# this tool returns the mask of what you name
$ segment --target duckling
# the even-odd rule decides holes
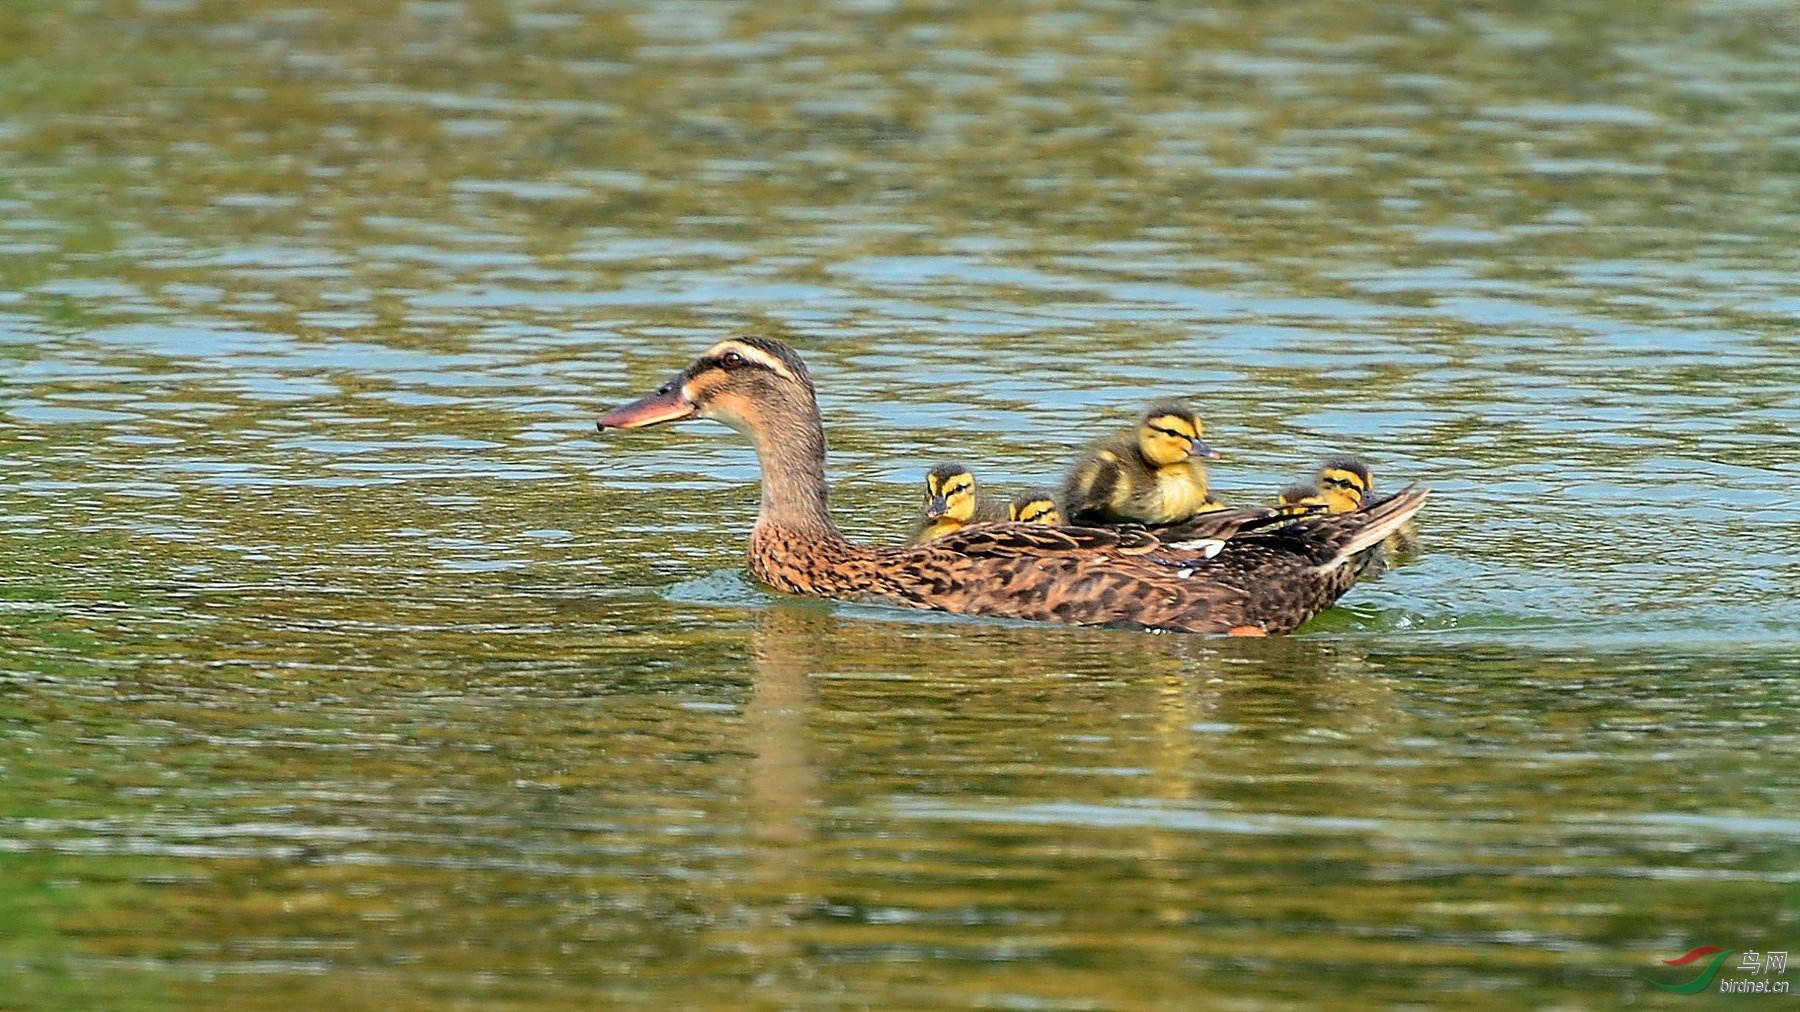
[[[949,534],[971,523],[999,522],[1007,519],[1006,509],[999,504],[977,495],[975,478],[967,467],[960,464],[945,463],[933,467],[926,476],[926,506],[919,520],[910,543],[917,544]]]
[[[1364,496],[1373,489],[1372,475],[1366,463],[1359,458],[1347,455],[1335,455],[1322,462],[1318,477],[1318,489],[1330,513],[1344,513],[1360,508]]]
[[[1296,482],[1281,489],[1278,494],[1278,509],[1285,513],[1297,515],[1309,513],[1320,507],[1328,507],[1327,502],[1317,485],[1310,482]]]
[[[1134,432],[1098,441],[1075,467],[1065,483],[1064,498],[1070,521],[1078,525],[1121,524],[1169,525],[1197,514],[1225,507],[1209,495],[1202,459],[1218,459],[1222,455],[1202,441],[1202,423],[1192,410],[1179,403],[1165,402],[1151,406]]]
[[[1322,498],[1330,513],[1347,513],[1361,508],[1366,496],[1373,492],[1372,472],[1365,461],[1353,456],[1336,454],[1322,462],[1318,477],[1318,484]],[[1416,524],[1409,521],[1395,530],[1382,544],[1386,555],[1395,558],[1410,556],[1418,553],[1420,541]]]
[[[1053,491],[1047,488],[1034,488],[1013,498],[1008,505],[1009,519],[1014,522],[1031,523],[1059,526],[1063,525],[1064,520]]]

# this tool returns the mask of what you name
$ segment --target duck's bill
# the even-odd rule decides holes
[[[683,395],[679,385],[633,401],[605,413],[598,421],[597,428],[603,430],[610,428],[631,429],[697,417],[697,407]]]
[[[1190,451],[1190,456],[1197,458],[1217,460],[1223,457],[1221,453],[1203,441],[1195,439],[1192,444]]]

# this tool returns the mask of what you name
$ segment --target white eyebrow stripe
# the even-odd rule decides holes
[[[747,360],[752,361],[788,379],[796,379],[792,372],[780,360],[756,348],[730,339],[718,343],[706,353],[707,356],[720,355],[728,352],[735,352]]]

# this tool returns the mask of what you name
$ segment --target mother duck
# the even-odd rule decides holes
[[[788,345],[765,337],[737,337],[718,342],[655,392],[603,414],[597,428],[629,429],[695,418],[719,421],[753,440],[762,470],[762,506],[748,544],[748,571],[774,589],[798,595],[877,602],[965,614],[1073,624],[1155,628],[1199,633],[1253,635],[1289,632],[1336,600],[1360,575],[1366,555],[1423,506],[1427,491],[1410,489],[1351,513],[1292,518],[1271,507],[1205,513],[1176,534],[1015,523],[977,525],[927,543],[884,548],[847,541],[830,520],[825,477],[826,444],[813,384],[802,359]]]

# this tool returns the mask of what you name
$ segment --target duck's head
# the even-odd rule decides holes
[[[1346,513],[1360,508],[1366,495],[1372,488],[1372,475],[1366,463],[1354,456],[1341,455],[1328,458],[1322,463],[1318,478],[1318,487],[1330,513]]]
[[[1147,462],[1157,467],[1166,467],[1191,458],[1218,459],[1222,455],[1201,440],[1203,429],[1201,421],[1192,410],[1178,403],[1168,402],[1154,405],[1145,413],[1137,432],[1140,451]]]
[[[1035,523],[1057,526],[1063,525],[1064,521],[1053,492],[1047,489],[1035,489],[1011,499],[1008,505],[1009,519],[1014,522]]]
[[[609,411],[600,418],[597,427],[629,429],[694,418],[712,419],[745,433],[762,432],[773,414],[817,413],[816,400],[811,380],[804,363],[790,347],[774,339],[745,336],[720,341],[704,352],[683,371],[649,395]]]
[[[926,474],[927,503],[924,514],[927,520],[934,521],[944,519],[966,524],[973,518],[976,508],[975,479],[968,468],[959,464],[939,464]]]

